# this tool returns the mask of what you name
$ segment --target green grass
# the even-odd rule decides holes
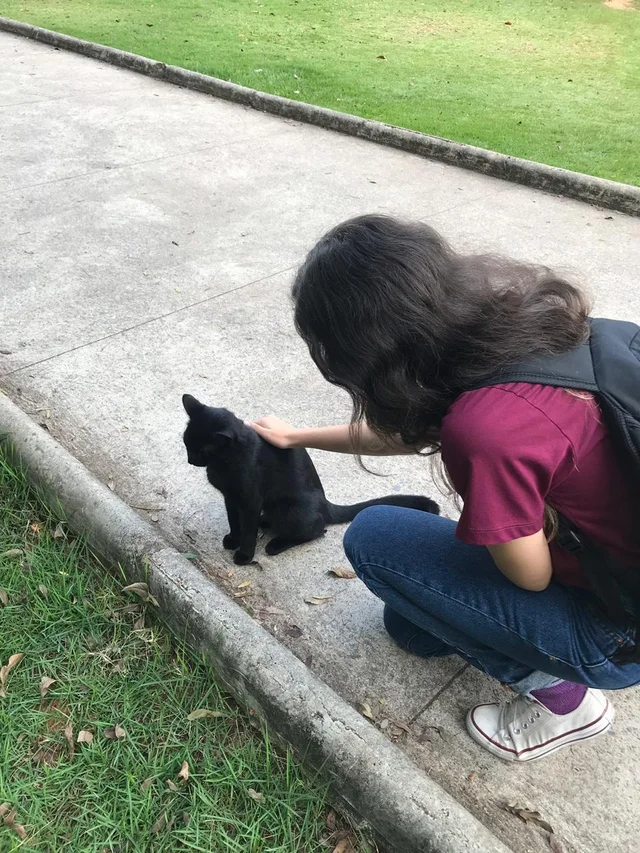
[[[6,698],[0,698],[0,804],[10,804],[0,809],[0,851],[28,850],[40,853],[125,853],[197,851],[224,853],[314,853],[333,849],[347,829],[328,834],[326,787],[308,778],[290,754],[274,751],[267,735],[251,725],[250,713],[239,708],[217,686],[208,667],[169,637],[138,597],[121,591],[121,584],[104,570],[81,539],[73,538],[29,491],[24,475],[15,471],[0,457],[0,600],[0,665],[6,665],[13,654],[25,655],[6,678]],[[187,719],[192,711],[207,708],[214,715],[192,722]],[[39,694],[42,677],[56,679],[44,697]],[[91,732],[93,743],[77,744],[79,731]],[[121,739],[108,739],[117,724],[127,735]],[[189,780],[178,777],[184,761],[188,763]],[[354,837],[355,848],[363,852],[372,848]],[[25,841],[13,825],[24,827]],[[73,730],[73,755],[68,743]]]
[[[608,8],[599,0],[460,0],[446,4],[411,0],[260,0],[6,0],[0,6],[2,14],[270,92],[554,165],[640,185],[640,11]]]

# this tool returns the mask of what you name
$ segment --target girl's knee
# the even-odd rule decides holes
[[[389,512],[398,508],[386,506],[373,506],[365,509],[358,513],[345,532],[343,539],[343,546],[347,557],[356,570],[365,546],[368,553],[374,547],[379,535],[381,527],[386,521]]]

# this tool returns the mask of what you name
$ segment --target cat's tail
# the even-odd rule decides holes
[[[334,524],[343,523],[352,521],[359,512],[369,507],[383,505],[405,507],[439,515],[440,509],[437,503],[427,497],[414,495],[391,495],[351,505],[338,505],[327,502],[329,513],[329,523]]]

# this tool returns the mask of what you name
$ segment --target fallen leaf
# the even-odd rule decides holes
[[[166,817],[164,813],[162,813],[153,825],[150,831],[154,834],[158,833],[167,827],[167,821]]]
[[[103,736],[107,739],[112,740],[117,740],[126,738],[126,732],[121,726],[116,724],[115,726],[111,726],[106,728],[103,732]]]
[[[237,589],[243,589],[247,588],[251,586],[252,582],[251,580],[246,580],[237,585]]]
[[[24,657],[24,653],[20,653],[10,656],[8,663],[0,668],[0,697],[6,697],[6,683],[9,675],[13,668],[19,664]]]
[[[527,807],[515,804],[507,804],[503,806],[506,811],[516,816],[527,824],[533,824],[553,835],[553,828],[548,822],[543,819],[538,811]]]
[[[411,733],[409,726],[402,722],[391,720],[390,722],[397,728],[398,728],[408,733]]]
[[[70,761],[73,760],[75,749],[73,733],[73,728],[71,723],[67,723],[64,730],[65,737],[67,741],[68,752]]]
[[[352,838],[349,836],[340,840],[334,849],[332,853],[353,853],[354,847],[352,842]]]
[[[51,686],[56,683],[56,679],[51,678],[46,676],[43,676],[40,682],[39,688],[41,697],[44,698],[48,691]]]
[[[144,792],[148,790],[151,786],[153,782],[153,777],[147,777],[141,784],[141,791]]]
[[[8,596],[7,592],[3,589],[0,588],[0,602],[5,608],[8,604]]]
[[[204,709],[198,709],[193,711],[187,716],[187,720],[193,721],[210,717],[222,717],[226,716],[223,712],[202,708]]]
[[[107,485],[110,490],[113,491],[115,490],[115,482],[112,478],[107,481]]]
[[[327,828],[330,832],[334,832],[336,829],[336,813],[331,809],[327,814],[325,822]]]
[[[166,782],[168,789],[173,792],[177,792],[178,790],[177,786],[175,784],[171,779],[167,779]]]
[[[37,522],[36,523],[32,523],[30,526],[30,530],[36,535],[37,535],[41,532],[42,528],[42,524]]]
[[[477,777],[477,772],[473,771],[468,775],[467,780],[469,782],[474,782]]]
[[[384,731],[389,728],[388,727],[390,723],[390,719],[382,719],[379,724],[379,728],[383,731]]]
[[[77,739],[77,743],[81,744],[83,743],[87,743],[89,744],[93,742],[94,736],[90,731],[86,730],[81,730],[78,734]]]
[[[565,849],[555,835],[552,832],[548,837],[548,843],[550,848],[553,853],[565,853]]]
[[[13,548],[6,551],[1,554],[0,553],[0,557],[11,559],[22,557],[23,553],[22,549],[17,548]]]
[[[336,566],[328,571],[328,574],[332,574],[339,578],[348,579],[352,579],[356,577],[356,573],[352,570],[342,566]]]
[[[302,629],[298,626],[293,624],[288,626],[285,629],[284,633],[288,636],[293,638],[297,638],[302,637],[303,633]]]
[[[264,794],[258,792],[252,788],[248,788],[248,794],[254,801],[259,802],[264,802]]]
[[[62,523],[58,523],[52,535],[54,539],[60,539],[65,538],[65,532]]]
[[[18,835],[20,839],[25,839],[27,835],[25,827],[15,821],[16,813],[15,809],[11,809],[11,810],[3,814],[2,819],[5,826],[13,831]],[[9,804],[2,804],[4,806]]]
[[[144,614],[136,619],[133,625],[133,631],[139,631],[145,629],[145,618]]]
[[[184,761],[182,764],[181,769],[178,775],[179,778],[186,782],[189,780],[189,767],[188,762]]]
[[[331,600],[332,600],[333,596],[312,596],[304,599],[305,603],[312,605],[320,605],[325,604]]]
[[[148,601],[154,605],[159,606],[156,598],[150,593],[148,585],[143,582],[137,582],[128,585],[122,588],[122,592],[131,592],[139,596],[144,601]]]
[[[38,587],[39,592],[44,596],[42,597],[48,598],[48,588],[43,584],[39,584]]]
[[[368,702],[363,702],[365,703],[360,703],[359,708],[362,714],[366,717],[372,720],[374,719],[372,710]]]
[[[309,668],[312,666],[313,658],[313,657],[310,653],[305,659],[304,661],[305,665]]]

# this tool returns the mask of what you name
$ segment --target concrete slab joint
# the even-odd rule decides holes
[[[175,549],[169,546],[154,530],[6,397],[0,394],[0,438],[19,463],[25,466],[33,483],[60,506],[73,528],[86,534],[93,547],[106,559],[120,563],[130,582],[144,577],[160,604],[162,616],[178,636],[187,637],[194,647],[205,654],[218,676],[240,701],[257,711],[277,737],[290,744],[302,758],[325,773],[344,803],[367,821],[391,850],[406,853],[508,853],[508,849],[466,810],[418,768],[408,758],[309,670]]]
[[[640,188],[562,169],[378,122],[258,91],[226,81],[106,46],[83,40],[10,19],[0,17],[0,30],[67,50],[177,85],[202,92],[261,111],[307,123],[429,158],[544,191],[573,198],[631,215],[640,216]]]

